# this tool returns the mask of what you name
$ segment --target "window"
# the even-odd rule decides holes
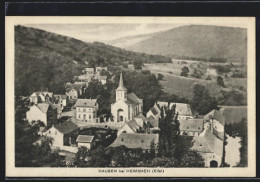
[[[91,119],[91,115],[89,115],[89,119]]]
[[[86,109],[84,107],[83,111],[86,112]]]
[[[55,135],[57,135],[57,131],[55,131]]]
[[[49,134],[51,134],[51,131],[49,129]]]
[[[186,128],[189,129],[189,127]]]
[[[80,118],[80,114],[79,113],[78,118]]]

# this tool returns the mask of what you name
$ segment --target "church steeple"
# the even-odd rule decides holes
[[[116,90],[116,100],[123,99],[125,102],[127,99],[127,90],[124,86],[123,81],[122,71],[120,75],[119,85],[117,89]]]

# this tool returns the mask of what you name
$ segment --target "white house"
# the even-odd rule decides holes
[[[53,94],[54,93],[45,91],[43,92],[34,92],[29,98],[30,102],[33,103],[37,104],[39,102],[39,98],[41,102],[43,102],[48,101],[52,98]]]
[[[53,94],[54,100],[55,98],[54,103],[57,104],[61,104],[64,108],[67,104],[67,100],[68,96],[67,95]]]
[[[98,106],[97,99],[78,99],[76,102],[75,106],[76,108],[76,119],[79,120],[87,122],[99,122],[99,119],[97,117]]]
[[[107,76],[102,76],[98,74],[100,73],[97,73],[94,77],[94,79],[96,79],[102,83],[103,85],[106,84],[107,80]]]
[[[94,144],[94,136],[88,135],[78,135],[77,139],[76,140],[76,141],[78,145],[78,147],[86,147],[87,149],[91,149]]]
[[[40,104],[36,104],[30,107],[29,111],[26,112],[26,119],[30,122],[28,123],[32,123],[32,121],[38,121],[38,120],[42,121],[45,125],[46,127],[47,125],[47,112],[49,108],[49,104],[45,103],[38,103]]]
[[[53,139],[53,143],[52,146],[59,147],[65,146],[76,145],[76,138],[78,134],[78,129],[77,125],[70,121],[65,121],[65,122],[53,125],[50,129],[45,132],[45,135],[52,138]]]
[[[161,111],[157,104],[155,103],[153,107],[147,112],[146,117],[149,118],[151,116],[153,116],[153,118],[158,119],[160,118]]]
[[[125,122],[131,120],[140,113],[144,112],[143,111],[143,100],[138,98],[134,93],[127,94],[127,90],[124,86],[123,83],[122,72],[120,75],[120,79],[118,88],[116,90],[116,102],[112,104],[111,105],[111,112],[113,117],[113,121],[116,122]]]
[[[89,75],[94,75],[95,71],[94,73],[94,68],[86,68],[83,70],[81,71]]]
[[[192,119],[197,117],[198,113],[191,108],[189,104],[183,103],[175,103],[171,102],[170,104],[170,108],[174,105],[176,105],[175,111],[176,115],[178,112],[178,119]],[[168,106],[168,102],[159,102],[161,101],[157,102],[157,103],[159,106],[160,107]]]
[[[66,89],[66,94],[69,98],[70,99],[78,99],[78,94],[77,90],[73,89]]]

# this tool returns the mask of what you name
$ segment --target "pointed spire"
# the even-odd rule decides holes
[[[122,90],[127,90],[124,86],[123,82],[122,71],[121,72],[120,76],[119,85],[117,89],[116,88],[117,91]]]

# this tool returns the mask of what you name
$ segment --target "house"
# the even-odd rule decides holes
[[[148,117],[147,120],[148,125],[151,132],[155,132],[160,130],[159,125],[159,118],[156,119],[155,117],[151,115],[151,116]]]
[[[107,72],[107,67],[96,67],[96,72],[101,72],[102,70],[106,70]]]
[[[94,75],[95,71],[94,73],[94,68],[86,68],[81,72],[83,72],[89,75]]]
[[[218,137],[222,140],[224,140],[224,134],[225,118],[220,111],[213,109],[215,110],[213,110],[204,116],[204,127],[209,129],[209,131],[216,135]]]
[[[89,82],[92,80],[93,76],[92,74],[84,74],[79,76],[76,78],[80,81]]]
[[[180,127],[179,126],[180,130],[180,135],[196,136],[200,136],[198,135],[203,132],[204,127],[204,123],[203,119],[179,119]]]
[[[191,148],[191,150],[197,151],[202,157],[204,159],[205,167],[218,167],[221,165],[222,161],[223,153],[223,149],[224,145],[223,140],[220,139],[214,135],[214,134],[207,130],[205,130],[205,134],[202,136],[194,136],[192,141],[193,145]]]
[[[102,76],[97,73],[96,75],[95,73],[94,79],[95,79],[101,82],[103,85],[106,84],[107,80],[107,76]]]
[[[196,118],[198,114],[198,113],[191,108],[189,104],[183,103],[175,103],[171,102],[169,103],[170,108],[174,105],[176,105],[175,111],[176,115],[178,112],[178,119],[189,119]],[[157,104],[158,104],[160,108],[166,106],[164,107],[168,107],[168,102],[159,102],[161,101],[157,102]]]
[[[67,83],[65,84],[66,94],[69,98],[71,100],[79,99],[78,98],[79,95],[80,97],[83,93],[84,95],[84,93],[86,86],[83,82],[81,83],[76,83],[78,84],[74,83],[73,84],[71,83]]]
[[[125,146],[130,149],[136,149],[140,148],[143,150],[148,150],[148,152],[151,148],[151,145],[154,144],[155,146],[155,148],[157,148],[159,140],[159,135],[157,134],[152,134],[134,133],[121,133],[116,139],[110,146],[110,147],[114,147]]]
[[[30,102],[33,103],[38,104],[36,103],[41,102],[50,101],[53,95],[53,94],[54,93],[45,91],[43,92],[34,92],[29,98]]]
[[[131,120],[140,113],[144,112],[143,111],[143,100],[138,98],[134,93],[127,93],[127,89],[124,86],[123,82],[122,73],[120,75],[120,79],[118,88],[116,90],[116,102],[112,104],[111,105],[111,113],[113,117],[113,121],[116,122],[125,122]]]
[[[76,140],[76,141],[78,145],[78,147],[86,147],[87,149],[91,149],[94,144],[93,139],[94,141],[94,136],[90,135],[79,135]]]
[[[38,121],[38,120],[42,121],[47,129],[57,118],[57,109],[50,107],[52,106],[48,103],[37,103],[39,104],[35,104],[28,109],[30,110],[26,112],[26,118],[31,125],[32,123],[32,121]]]
[[[53,140],[52,146],[58,147],[67,146],[76,145],[76,139],[78,135],[78,131],[79,129],[77,125],[71,121],[69,120],[66,121],[62,123],[59,123],[54,125],[46,131],[45,135],[54,139]]]
[[[67,95],[53,94],[53,103],[57,104],[61,104],[64,108],[65,106],[66,108],[68,96]]]
[[[76,119],[81,121],[88,122],[99,122],[99,119],[97,117],[98,106],[97,99],[78,99],[75,104],[76,112]]]
[[[157,104],[155,103],[153,107],[147,112],[146,117],[149,118],[151,116],[153,116],[153,118],[158,119],[160,118],[161,111]]]

